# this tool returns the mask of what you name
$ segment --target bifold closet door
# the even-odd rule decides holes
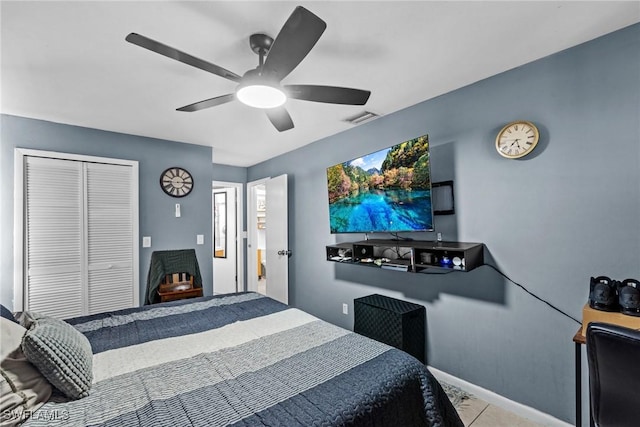
[[[86,163],[86,179],[87,245],[88,285],[87,314],[91,314],[133,307],[134,301],[133,274],[133,248],[132,241],[133,225],[131,188],[132,170],[131,166],[93,163]]]
[[[84,268],[83,254],[84,238],[83,164],[79,162],[37,157],[26,157],[25,163],[25,282],[25,309],[64,318],[83,315],[85,303]]]
[[[27,156],[25,162],[25,279],[26,309],[63,318],[134,307],[134,281],[132,171],[130,166],[97,163]]]

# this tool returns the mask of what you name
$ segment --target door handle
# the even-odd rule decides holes
[[[286,255],[290,258],[292,255],[292,251],[290,250],[281,250],[277,252],[277,254],[282,256]]]

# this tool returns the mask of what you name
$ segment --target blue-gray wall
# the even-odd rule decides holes
[[[530,296],[486,266],[468,273],[440,275],[410,274],[325,262],[325,245],[338,241],[362,239],[363,235],[329,235],[327,202],[325,168],[426,133],[431,136],[433,180],[455,179],[456,216],[436,218],[436,228],[449,240],[485,243],[485,259],[542,298],[578,319],[588,296],[589,276],[606,275],[618,279],[640,276],[640,25],[636,25],[389,115],[249,168],[247,181],[289,173],[290,219],[290,303],[334,323],[351,329],[353,318],[341,314],[342,303],[374,292],[421,303],[427,307],[428,362],[432,366],[571,423],[574,419],[574,347],[571,339],[580,325]],[[500,158],[494,147],[496,134],[505,123],[520,118],[538,124],[542,138],[534,153],[522,161]],[[406,234],[417,239],[434,239],[433,233]]]
[[[2,232],[1,255],[2,281],[0,293],[0,302],[10,307],[13,299],[13,220],[14,148],[24,148],[134,160],[139,161],[139,221],[140,243],[140,301],[143,301],[151,253],[155,250],[195,248],[203,280],[204,294],[212,295],[212,251],[211,247],[212,225],[212,184],[211,147],[187,144],[104,131],[6,115],[1,115],[1,156],[0,189],[3,202],[1,222]],[[158,184],[162,171],[171,166],[185,167],[194,177],[194,188],[191,195],[178,199],[165,195]],[[142,236],[152,236],[152,248],[142,248]],[[196,234],[204,234],[205,245],[196,245]],[[175,218],[175,203],[181,203],[181,218]]]
[[[213,179],[216,181],[222,181],[240,183],[247,183],[247,167],[239,167],[220,164],[213,163]]]

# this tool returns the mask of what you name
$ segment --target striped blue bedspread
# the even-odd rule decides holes
[[[336,426],[399,427],[403,426],[462,427],[462,422],[437,381],[420,362],[405,353],[321,320],[311,315],[255,293],[241,293],[179,301],[67,320],[88,337],[94,351],[94,382],[89,396],[76,401],[53,398],[33,414],[25,426],[287,426]]]

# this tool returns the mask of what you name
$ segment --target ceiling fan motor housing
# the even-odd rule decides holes
[[[253,52],[259,55],[264,55],[268,52],[271,47],[273,43],[273,38],[265,34],[260,33],[256,33],[251,35],[249,39],[250,46]]]

